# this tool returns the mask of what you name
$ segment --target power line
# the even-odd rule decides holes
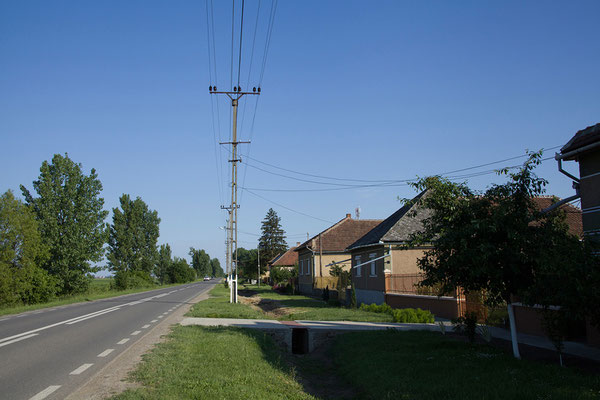
[[[242,58],[242,54],[243,32],[244,10],[244,8],[245,0],[242,0],[241,14],[240,33],[239,49],[238,64],[238,76],[237,83],[238,89],[239,91],[240,82],[241,64]]]
[[[277,166],[254,158],[247,154],[241,156],[253,161],[276,169],[281,170],[295,174],[311,177],[339,181],[374,183],[397,183],[414,181],[416,179],[379,179],[375,180],[363,179],[357,179],[333,177],[321,175],[305,173]],[[529,156],[526,153],[518,156],[508,158],[487,163],[437,174],[441,176],[464,171],[475,169],[516,159]],[[562,146],[553,146],[545,150],[553,150]],[[268,173],[271,173],[255,166],[251,166],[255,168]],[[291,179],[295,179],[297,178],[289,177]],[[326,182],[318,182],[322,184]],[[276,175],[278,174],[272,173],[272,174]],[[310,182],[314,184],[314,181]],[[280,175],[286,177],[288,176]],[[251,164],[245,163],[249,165]]]
[[[317,217],[301,212],[275,202],[271,200],[259,195],[248,189],[242,188],[240,188],[244,191],[246,191],[251,194],[257,197],[276,205],[285,209],[292,212],[317,220],[328,223],[333,224],[334,222]]]
[[[213,98],[211,96],[211,113],[213,136],[213,144],[215,159],[219,197],[221,204],[223,201],[222,178],[221,167],[221,161],[220,152],[217,151],[217,139],[215,123],[214,106]],[[209,75],[210,83],[216,82],[216,60],[215,63],[215,82],[212,77],[213,59],[211,53],[211,48],[210,44],[211,40],[210,35],[209,9],[208,0],[206,0],[206,15],[207,41],[208,63]],[[212,0],[211,1],[211,11],[212,9]],[[219,140],[220,138],[220,131],[219,133]],[[214,42],[214,36],[213,38],[213,44]]]
[[[240,187],[247,191],[253,190],[253,191],[276,192],[316,192],[333,191],[354,189],[367,188],[396,187],[407,186],[410,182],[414,182],[418,180],[418,178],[414,178],[392,183],[375,184],[355,185],[348,185],[334,188],[310,189],[279,189],[257,188]],[[467,174],[451,176],[445,176],[446,178],[453,181],[461,180],[485,175],[493,173],[497,173],[500,169],[513,169],[521,167],[522,163],[516,165],[508,166],[498,169],[494,169]],[[542,162],[554,159],[552,156],[539,160]],[[431,176],[444,176],[443,174],[435,174]],[[265,171],[266,172],[281,176],[283,175]],[[320,182],[322,184],[328,184],[330,183]]]

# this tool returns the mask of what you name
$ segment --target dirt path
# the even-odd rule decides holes
[[[278,300],[264,299],[258,296],[256,292],[249,290],[240,290],[238,293],[240,302],[248,305],[257,310],[261,311],[270,317],[276,319],[284,317],[294,312],[293,308],[284,306]]]

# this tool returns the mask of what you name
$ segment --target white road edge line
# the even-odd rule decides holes
[[[150,322],[153,323],[154,323],[158,321],[159,320],[155,319]]]
[[[3,346],[12,344],[16,342],[30,338],[39,335],[36,333],[20,337],[12,340],[1,343],[0,342],[0,347],[4,347]]]
[[[145,324],[147,325],[142,326],[142,329],[146,329],[151,326],[149,325],[151,324]]]
[[[132,331],[131,335],[134,336],[139,334],[140,333],[142,332],[139,330],[137,330],[133,332]]]
[[[49,396],[49,395],[53,393],[61,387],[61,385],[52,385],[30,398],[30,400],[42,400]]]
[[[79,367],[70,373],[69,375],[78,375],[82,373],[92,366],[93,364],[94,363],[90,363],[88,364],[84,364]]]
[[[108,349],[103,352],[97,355],[99,356],[96,357],[105,357],[114,351],[114,349]]]
[[[130,340],[130,338],[125,338],[120,341],[116,343],[120,345],[124,344]]]
[[[159,318],[160,319],[164,317],[165,316],[161,315],[156,318]]]

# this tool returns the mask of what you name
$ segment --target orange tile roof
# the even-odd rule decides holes
[[[297,264],[298,262],[298,253],[295,251],[296,247],[293,247],[289,249],[282,255],[278,256],[278,258],[271,264],[274,266],[292,266]]]
[[[569,228],[569,232],[574,235],[579,237],[583,237],[582,216],[581,210],[575,207],[570,204],[564,204],[558,208],[566,213],[566,222]],[[556,198],[553,196],[541,196],[533,198],[533,201],[538,209],[542,210],[549,207],[554,203],[560,199]]]
[[[312,251],[335,252],[344,252],[346,248],[383,221],[381,220],[358,220],[352,219],[349,215],[347,217],[320,233],[316,235],[296,248],[296,252],[309,247]]]

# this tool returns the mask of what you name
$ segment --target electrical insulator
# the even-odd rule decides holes
[[[212,92],[212,86],[209,86],[209,91]]]
[[[237,92],[237,87],[235,87],[233,88],[234,92]]]
[[[259,86],[258,88],[258,92],[260,93],[261,92],[261,88]]]
[[[253,92],[256,92],[256,87],[253,87]]]

